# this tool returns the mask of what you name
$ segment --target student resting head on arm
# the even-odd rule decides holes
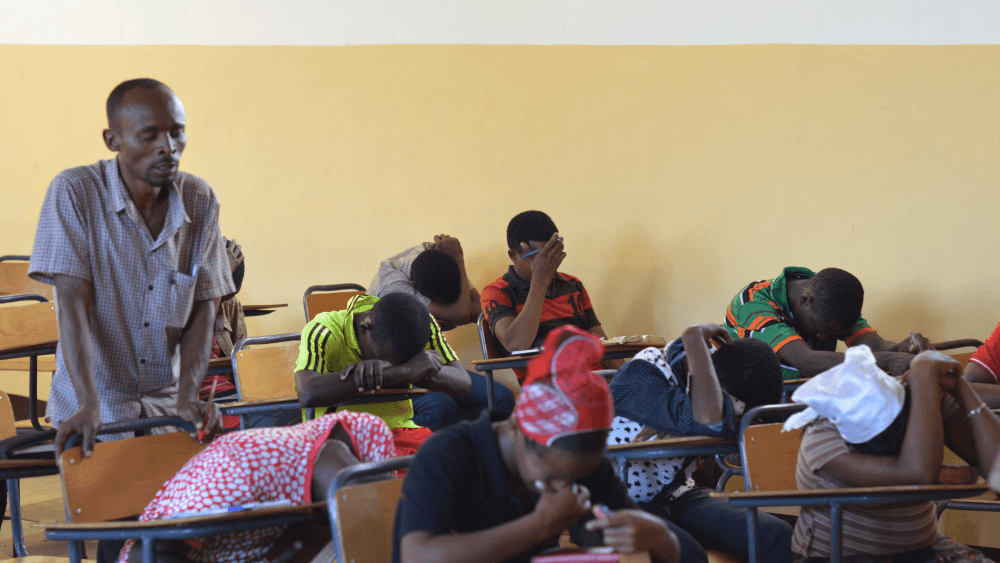
[[[375,415],[345,411],[326,415],[291,427],[263,428],[230,433],[219,438],[185,464],[159,491],[140,516],[140,521],[150,521],[193,512],[204,512],[255,503],[284,503],[298,505],[325,500],[330,485],[340,469],[362,462],[373,462],[397,457],[392,435],[384,422]],[[272,561],[287,551],[295,539],[310,545],[312,528],[298,526],[290,529],[284,526],[200,538],[196,541],[157,542],[158,560],[184,562],[197,561],[202,563],[232,561],[253,562]],[[141,542],[129,541],[119,554],[119,563],[141,563]],[[321,540],[319,547],[329,538],[321,535]]]
[[[866,345],[874,352],[880,368],[896,376],[906,371],[916,350],[908,337],[898,344],[884,340],[861,316],[864,294],[862,284],[854,275],[839,268],[827,268],[816,273],[803,267],[786,267],[777,278],[749,283],[731,301],[726,312],[726,325],[733,338],[756,338],[771,346],[783,363],[785,379],[811,377],[842,362],[845,355],[835,351],[838,341],[844,341],[848,347]],[[919,332],[915,337],[918,343],[925,348],[930,344]]]
[[[475,561],[479,562],[526,561],[544,547],[555,545],[559,534],[568,528],[576,545],[607,545],[622,552],[649,551],[656,561],[679,561],[680,545],[663,520],[636,509],[603,453],[614,409],[606,383],[588,368],[604,354],[598,338],[572,326],[551,331],[545,342],[545,352],[529,364],[529,374],[511,419],[493,424],[485,415],[476,421],[460,423],[434,434],[422,445],[408,471],[395,520],[393,561],[406,563],[425,562]],[[595,504],[606,504],[612,512],[605,518],[594,520],[590,511]]]
[[[674,436],[707,436],[735,440],[737,435],[737,420],[745,411],[760,405],[780,402],[782,391],[782,370],[777,357],[769,346],[756,339],[731,339],[725,328],[713,323],[690,326],[681,336],[662,349],[648,347],[616,373],[610,385],[616,413],[608,440],[609,445],[641,442],[651,438]],[[691,551],[704,553],[703,546],[722,546],[748,561],[747,509],[731,507],[727,500],[711,498],[712,489],[696,486],[692,475],[698,466],[698,457],[678,457],[626,462],[628,492],[641,508],[668,520],[682,544],[692,546]],[[762,511],[759,515],[758,530],[761,561],[768,563],[791,563],[791,525],[772,515]],[[719,347],[712,352],[711,344]]]
[[[879,369],[869,348],[862,346],[848,349],[845,361],[800,387],[792,398],[811,407],[790,417],[784,428],[789,431],[805,426],[795,477],[801,490],[941,483],[948,473],[942,473],[943,445],[948,446],[983,476],[988,475],[1000,441],[1000,420],[985,406],[962,375],[959,363],[950,357],[933,350],[922,352],[913,359],[909,371],[897,381]],[[918,561],[988,561],[981,553],[938,534],[934,502],[923,502],[876,506],[844,506],[842,514],[845,561],[868,561],[871,557]],[[828,507],[802,507],[793,535],[792,549],[801,560],[830,558],[830,512]]]

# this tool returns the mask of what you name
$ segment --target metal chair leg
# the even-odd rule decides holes
[[[26,547],[23,532],[23,525],[20,507],[19,479],[8,479],[7,484],[11,518],[11,529],[15,555],[18,557],[28,557],[28,553]]]
[[[749,507],[747,510],[748,536],[748,563],[757,563],[759,558],[758,555],[759,548],[758,535],[758,512],[756,507]]]

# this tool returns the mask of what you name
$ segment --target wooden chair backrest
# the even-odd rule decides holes
[[[352,290],[342,290],[338,291],[317,293],[312,293],[306,296],[307,322],[312,320],[318,313],[345,310],[350,299],[357,295],[363,295],[366,291]]]
[[[53,297],[53,290],[52,286],[35,281],[27,276],[29,262],[19,261],[2,261],[0,265],[0,295],[8,295],[32,293],[44,296],[51,301]]]
[[[241,401],[254,401],[295,396],[294,379],[295,365],[299,351],[300,341],[293,341],[262,347],[241,350],[236,354],[238,377],[237,383]]]
[[[963,368],[964,369],[967,364],[972,356],[976,352],[965,352],[967,353],[950,354],[950,356],[960,363]]]
[[[25,304],[17,303],[0,306],[0,350],[5,350],[47,344],[55,344],[58,340],[55,306],[54,302]]]
[[[508,353],[496,339],[486,318],[483,316],[479,321],[479,329],[481,337],[481,343],[484,344],[486,353],[484,359],[490,359],[507,357]]]
[[[343,548],[343,560],[353,563],[383,563],[392,560],[393,540],[393,527],[397,504],[401,495],[402,477],[392,479],[346,487],[337,492],[337,513],[338,527],[335,531]]]
[[[795,475],[798,453],[801,441],[802,430],[781,433],[783,423],[748,425],[743,435],[745,457],[744,464],[745,478],[750,491],[768,491],[797,490]]]
[[[73,523],[92,523],[131,517],[140,514],[163,484],[182,468],[184,464],[205,447],[186,432],[153,435],[95,444],[92,457],[85,459],[79,446],[63,452],[60,458],[60,468],[64,499],[68,520]]]
[[[0,391],[0,440],[2,440],[16,436],[15,420],[12,403],[8,395],[4,392]]]

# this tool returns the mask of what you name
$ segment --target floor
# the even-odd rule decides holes
[[[66,542],[51,542],[44,539],[44,530],[35,526],[49,522],[65,522],[65,512],[59,475],[55,475],[21,480],[22,513],[24,520],[24,533],[28,554],[34,556],[49,556],[68,557],[68,549]],[[6,517],[0,530],[0,559],[14,556],[8,508]],[[86,554],[92,558],[96,558],[96,542],[86,542]]]

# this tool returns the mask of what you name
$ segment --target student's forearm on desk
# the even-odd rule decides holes
[[[298,401],[303,407],[310,408],[332,406],[354,398],[362,394],[353,378],[341,380],[341,373],[320,373],[309,370],[300,370],[295,373],[295,384]],[[382,389],[394,388],[410,383],[407,376],[398,366],[382,370]]]
[[[471,392],[471,380],[469,375],[462,365],[460,361],[456,360],[442,366],[440,371],[434,375],[428,376],[419,381],[418,386],[432,391],[441,392],[457,399],[464,399],[468,397]]]
[[[777,354],[783,363],[797,368],[803,377],[811,377],[843,362],[845,357],[843,353],[813,350],[802,340],[794,340],[781,347]]]
[[[93,366],[93,343],[89,315],[92,299],[92,286],[91,282],[78,278],[62,275],[55,275],[57,301],[59,345],[62,350],[69,376],[74,388],[80,408],[94,408],[99,412],[99,400]]]
[[[547,538],[543,534],[532,513],[495,527],[464,534],[447,534],[435,535],[425,531],[410,532],[401,539],[401,563],[459,563],[470,561],[485,563],[502,562],[517,556],[535,547]]]

